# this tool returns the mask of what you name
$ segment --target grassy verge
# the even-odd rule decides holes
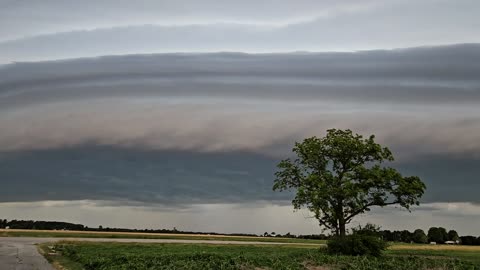
[[[171,234],[149,233],[132,233],[110,232],[97,232],[75,231],[59,231],[37,230],[0,230],[0,236],[5,237],[44,237],[67,238],[116,238],[139,239],[172,239],[195,240],[235,241],[264,242],[292,243],[311,244],[324,244],[327,242],[323,240],[298,239],[292,238],[270,237],[248,237],[217,235],[205,235]]]
[[[183,244],[151,244],[117,243],[67,242],[54,243],[56,253],[51,253],[50,244],[39,245],[48,260],[71,270],[85,269],[89,270],[96,269],[100,270],[121,269],[137,270],[144,269],[281,269],[315,269],[319,270],[338,269],[375,270],[379,269],[402,270],[421,269],[428,270],[445,270],[449,269],[462,270],[473,270],[480,269],[479,265],[475,264],[475,260],[469,261],[467,256],[460,259],[456,258],[458,254],[441,253],[442,256],[432,256],[432,254],[418,253],[414,250],[406,250],[412,253],[407,255],[404,250],[389,250],[386,256],[379,258],[336,256],[327,255],[321,248],[282,246],[229,245]]]
[[[480,265],[480,246],[462,246],[440,245],[419,245],[400,244],[396,245],[392,245],[387,253],[387,254],[401,256],[421,256],[435,258],[454,258],[462,260],[471,262],[477,265]]]

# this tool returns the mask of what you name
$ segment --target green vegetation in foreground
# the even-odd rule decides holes
[[[308,269],[375,270],[380,269],[399,270],[426,269],[444,270],[448,269],[463,270],[473,270],[480,269],[479,265],[471,261],[467,261],[468,257],[444,251],[434,256],[430,253],[425,254],[420,252],[408,250],[415,256],[406,255],[403,251],[389,251],[387,256],[378,258],[366,257],[333,256],[326,254],[323,249],[308,247],[276,246],[184,244],[143,244],[121,243],[61,242],[54,245],[57,255],[49,255],[49,244],[42,244],[40,247],[49,261],[59,264],[70,270],[109,270],[172,269]],[[455,259],[457,255],[465,260]],[[476,255],[480,257],[480,250]]]
[[[224,236],[220,237],[216,236],[200,235],[192,235],[184,234],[186,235],[153,234],[143,233],[145,234],[137,233],[126,234],[124,233],[87,233],[69,232],[61,231],[63,232],[49,231],[38,231],[33,230],[29,231],[6,231],[0,232],[0,237],[46,237],[69,238],[116,238],[139,239],[173,239],[196,240],[234,241],[261,242],[295,243],[304,244],[326,244],[325,240],[302,239],[294,238],[268,237],[252,237],[230,236]]]
[[[468,261],[474,263],[477,267],[480,267],[480,249],[476,251],[468,250],[417,250],[414,249],[410,250],[390,250],[385,253],[393,256],[419,256],[441,258],[454,258],[458,259],[462,261]],[[414,248],[414,246],[411,247]]]

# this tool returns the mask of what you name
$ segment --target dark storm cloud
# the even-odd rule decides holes
[[[215,153],[199,153],[183,151],[146,151],[131,149],[118,149],[110,147],[81,146],[73,148],[54,150],[34,151],[0,154],[0,177],[2,184],[0,195],[1,202],[18,201],[63,200],[97,200],[118,201],[125,204],[144,203],[151,204],[176,205],[202,203],[233,203],[266,200],[272,201],[288,198],[286,193],[280,194],[271,192],[272,177],[275,160],[256,154],[243,152]]]
[[[480,181],[477,180],[480,173],[480,158],[466,155],[427,155],[425,156],[420,156],[399,162],[395,165],[400,171],[406,175],[417,175],[423,179],[427,185],[427,191],[423,199],[426,202],[469,202],[480,203],[480,198],[477,191],[480,190]]]
[[[2,182],[0,193],[1,202],[37,201],[48,200],[95,200],[108,201],[113,204],[134,205],[157,204],[176,207],[200,203],[252,203],[266,201],[283,204],[292,198],[292,194],[272,192],[273,174],[278,160],[253,153],[244,152],[200,153],[185,151],[150,151],[92,146],[81,146],[66,149],[20,152],[0,155],[0,178]],[[480,188],[480,183],[474,180],[480,172],[479,159],[459,158],[444,156],[415,158],[395,165],[407,175],[413,174],[418,175],[426,182],[428,189],[423,202],[471,202],[480,203],[477,192]]]
[[[287,148],[284,143],[310,135],[317,135],[332,127],[351,128],[363,133],[376,133],[380,139],[399,150],[400,155],[422,152],[463,153],[478,154],[480,144],[475,135],[479,132],[480,124],[478,104],[480,100],[480,46],[475,44],[352,53],[251,54],[174,54],[118,56],[62,61],[10,64],[0,69],[0,124],[2,128],[0,139],[0,150],[37,149],[55,148],[93,142],[103,145],[129,146],[133,145],[158,149],[179,149],[208,151],[243,150],[281,153]]]
[[[115,56],[89,59],[33,63],[19,63],[4,66],[0,71],[0,101],[6,103],[16,99],[31,98],[47,99],[67,95],[81,96],[144,95],[185,96],[193,95],[200,96],[250,97],[276,99],[293,99],[305,100],[327,98],[336,98],[349,100],[418,103],[474,103],[479,101],[480,93],[480,80],[478,76],[480,72],[480,45],[473,44],[419,48],[388,51],[370,51],[351,53],[261,54],[256,55],[224,53],[210,54],[178,54]]]
[[[101,200],[180,205],[195,203],[278,201],[289,198],[284,194],[274,194],[271,190],[275,162],[287,155],[294,141],[313,135],[322,136],[327,128],[350,128],[363,134],[377,134],[378,141],[391,147],[398,158],[396,165],[406,174],[421,175],[429,187],[425,200],[429,202],[463,201],[478,202],[476,194],[480,151],[480,76],[480,44],[462,45],[351,53],[243,54],[239,53],[136,55],[6,65],[0,68],[0,178],[2,182],[1,198],[5,201],[64,200]]]

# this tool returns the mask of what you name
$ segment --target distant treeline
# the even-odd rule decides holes
[[[0,229],[6,229],[4,228],[13,229],[40,230],[60,230],[83,231],[119,232],[130,232],[153,233],[164,233],[187,234],[216,235],[243,236],[251,236],[255,237],[260,236],[255,234],[238,233],[222,234],[224,233],[206,232],[180,231],[175,228],[171,229],[137,229],[117,228],[113,228],[100,226],[96,228],[92,228],[84,225],[65,222],[51,221],[16,220],[12,220],[0,219]],[[308,239],[318,239],[313,235],[307,235],[305,236],[299,236]],[[287,234],[286,237],[298,237],[293,235]],[[273,233],[276,237],[282,236]]]
[[[434,242],[439,244],[450,243],[455,243],[465,245],[480,245],[480,237],[470,236],[459,236],[455,230],[451,230],[447,231],[444,227],[431,227],[426,234],[422,229],[418,229],[413,232],[407,230],[399,231],[394,231],[386,230],[380,231],[380,235],[384,240],[394,242],[417,243],[429,243]]]
[[[246,236],[281,237],[291,238],[328,240],[330,236],[322,234],[302,235],[296,235],[288,233],[283,235],[272,232],[270,233],[266,232],[262,235],[239,233],[223,234],[212,232],[203,232],[181,231],[175,228],[171,229],[140,229],[112,228],[100,226],[97,228],[92,228],[79,224],[65,222],[51,221],[13,220],[0,219],[0,228],[39,230],[60,230],[83,231],[121,232],[161,233],[190,234],[213,235]],[[440,244],[446,243],[448,241],[464,245],[480,245],[480,237],[470,236],[459,236],[455,230],[447,230],[441,227],[431,227],[426,234],[423,230],[418,229],[413,232],[407,230],[399,231],[382,230],[379,233],[384,240],[392,242],[419,243],[427,243],[434,242]]]
[[[200,232],[180,231],[175,228],[171,229],[137,229],[117,228],[113,228],[100,226],[97,228],[93,228],[79,224],[70,223],[66,222],[50,221],[17,220],[12,220],[0,219],[0,228],[18,229],[37,230],[61,230],[84,231],[91,231],[114,232],[131,232],[154,233],[164,233],[187,234],[221,235],[220,233],[208,232]],[[253,234],[245,234],[237,233],[235,234],[227,234],[234,236],[258,236]]]
[[[64,222],[50,221],[44,221],[22,220],[15,220],[7,221],[6,219],[2,220],[0,218],[0,228],[21,229],[44,230],[75,230],[82,231],[88,228],[83,225]]]

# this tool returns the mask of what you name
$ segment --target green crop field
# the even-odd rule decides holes
[[[45,257],[61,269],[77,270],[81,269],[92,270],[110,270],[168,269],[303,269],[320,270],[337,269],[374,270],[378,269],[401,270],[421,269],[426,270],[441,270],[448,269],[457,270],[466,269],[471,270],[480,269],[479,259],[480,250],[459,250],[418,249],[413,245],[408,248],[390,249],[382,258],[335,256],[327,255],[323,249],[305,246],[271,246],[235,245],[179,244],[147,244],[113,243],[71,242],[62,242],[55,244],[42,244],[40,248]]]

